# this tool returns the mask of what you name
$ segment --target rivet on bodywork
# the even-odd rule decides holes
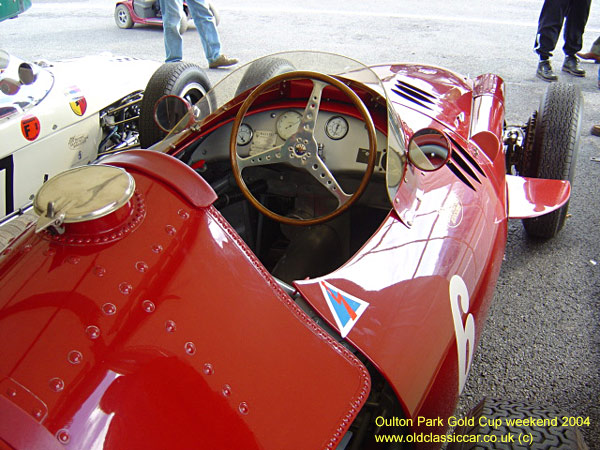
[[[203,367],[203,373],[206,375],[213,375],[214,373],[214,367],[209,363],[205,363]]]
[[[102,306],[102,310],[105,315],[110,316],[115,314],[117,310],[116,306],[114,304],[110,303],[106,303]]]
[[[62,444],[68,444],[70,441],[70,435],[67,429],[61,429],[56,433],[56,437],[58,441]]]
[[[11,388],[8,388],[6,392],[7,396],[12,398],[15,397],[16,397],[17,393],[15,389]]]
[[[37,419],[40,419],[43,415],[43,411],[39,409],[36,409],[32,411],[32,415]]]
[[[52,391],[57,392],[61,392],[64,388],[64,382],[61,378],[55,377],[56,378],[52,378],[49,382],[49,386]]]
[[[166,320],[165,327],[167,332],[172,333],[176,331],[176,323],[172,320],[168,320],[167,322]]]
[[[170,236],[175,236],[177,231],[176,228],[171,225],[166,225],[165,228],[166,233]]]
[[[242,402],[239,404],[239,408],[238,408],[241,414],[246,415],[247,415],[249,411],[249,407],[247,403],[246,402]]]
[[[185,343],[184,348],[187,354],[190,355],[194,355],[196,352],[196,347],[194,343],[190,341]]]
[[[122,282],[119,286],[119,291],[124,295],[128,295],[132,292],[133,288],[132,285],[126,282]]]
[[[163,251],[163,247],[161,245],[157,244],[156,244],[152,246],[152,250],[153,252],[158,254],[162,252]]]
[[[98,277],[102,277],[106,274],[106,270],[104,267],[100,266],[95,266],[93,270],[93,274]]]
[[[93,340],[97,339],[100,335],[101,334],[100,330],[97,326],[91,325],[86,328],[85,332],[88,337]]]
[[[136,270],[137,270],[142,273],[146,272],[147,271],[149,267],[146,263],[142,261],[138,261],[135,265]]]
[[[190,216],[189,213],[182,209],[181,209],[178,211],[178,215],[185,220],[189,219]]]
[[[47,256],[52,256],[56,254],[56,249],[52,248],[48,248],[48,249],[44,251],[44,255]]]
[[[232,393],[231,385],[225,384],[222,389],[222,393],[224,397],[230,397]]]
[[[74,265],[78,264],[80,261],[80,257],[76,256],[70,256],[67,258],[67,262]]]
[[[83,359],[83,357],[82,353],[76,350],[73,350],[68,353],[68,357],[67,358],[69,362],[70,363],[74,365],[80,364]]]
[[[150,313],[154,312],[156,307],[155,308],[155,304],[152,301],[148,300],[144,300],[142,303],[142,308],[143,308],[145,312]]]

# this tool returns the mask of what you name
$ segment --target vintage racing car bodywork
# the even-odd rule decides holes
[[[17,450],[43,444],[48,448],[189,448],[340,449],[405,448],[405,444],[377,444],[375,435],[445,434],[445,425],[434,419],[450,417],[465,383],[502,263],[509,216],[534,220],[565,212],[570,190],[568,175],[552,181],[535,177],[520,153],[530,154],[540,144],[531,135],[549,113],[547,108],[520,130],[505,130],[503,80],[490,74],[470,79],[440,68],[422,65],[390,64],[369,67],[337,55],[295,52],[259,60],[230,74],[187,113],[166,139],[147,150],[132,150],[105,157],[97,164],[65,172],[45,184],[34,200],[35,217],[0,255],[0,328],[3,358],[0,364],[0,417],[12,418],[0,425],[0,438]],[[531,234],[543,235],[550,225],[527,225]],[[577,135],[579,109],[566,126]],[[507,175],[507,164],[530,176]],[[564,223],[560,217],[550,224],[554,234]]]
[[[137,141],[137,130],[134,125],[135,117],[139,115],[139,100],[148,80],[159,66],[156,62],[109,55],[100,55],[56,62],[29,63],[3,51],[4,66],[0,78],[0,132],[4,138],[0,155],[0,218],[29,202],[42,183],[50,177],[68,168],[89,163],[97,158],[99,153],[125,147]],[[20,78],[25,67],[32,75],[26,84]]]

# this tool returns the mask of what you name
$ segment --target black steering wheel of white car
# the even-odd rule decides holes
[[[259,85],[242,104],[235,118],[230,139],[230,159],[237,184],[250,203],[266,216],[282,223],[294,225],[312,225],[325,222],[343,213],[360,197],[365,190],[375,167],[376,157],[376,137],[374,124],[367,109],[357,94],[344,83],[330,76],[310,71],[293,71],[276,76]],[[323,91],[328,85],[336,87],[349,99],[359,112],[365,124],[369,142],[367,166],[359,186],[353,194],[345,193],[318,153],[318,146],[314,133]],[[240,157],[237,153],[237,133],[243,119],[251,106],[259,96],[273,86],[291,79],[310,79],[314,85],[297,130],[281,145],[247,157]],[[267,165],[276,163],[286,163],[292,166],[305,169],[338,200],[336,210],[321,216],[309,219],[300,219],[282,216],[268,209],[253,196],[243,179],[242,172],[245,168]]]

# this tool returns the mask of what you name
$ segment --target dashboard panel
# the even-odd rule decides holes
[[[368,158],[368,135],[363,121],[355,117],[321,109],[318,114],[314,135],[319,147],[319,155],[332,172],[364,172]],[[282,108],[248,114],[244,118],[237,135],[237,150],[240,157],[253,156],[271,148],[283,145],[286,139],[296,131],[303,113],[301,108]],[[191,164],[201,160],[209,161],[228,158],[232,121],[204,138],[192,155]],[[378,129],[376,133],[378,154],[374,174],[383,173],[385,169],[385,150],[388,138]]]

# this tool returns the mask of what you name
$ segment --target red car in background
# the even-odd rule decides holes
[[[158,0],[125,0],[116,3],[114,16],[116,24],[120,28],[127,29],[132,28],[134,24],[162,26],[162,17]],[[184,10],[180,27],[180,32],[183,33],[188,29],[188,22],[192,19],[187,4],[184,2],[183,6]],[[208,4],[218,26],[219,20],[219,16],[212,4]]]
[[[585,449],[578,430],[559,422],[555,411],[487,399],[466,417],[452,417],[485,323],[504,255],[509,219],[522,219],[529,235],[540,240],[554,237],[565,225],[582,111],[581,93],[572,85],[551,83],[537,111],[521,126],[504,126],[504,81],[493,73],[470,78],[433,65],[400,63],[369,66],[339,55],[313,52],[289,52],[266,57],[236,69],[193,105],[181,97],[160,95],[187,63],[167,63],[147,84],[141,106],[140,143],[149,149],[121,152],[49,179],[38,192],[26,221],[0,255],[0,441],[12,448],[192,449],[323,449],[350,450],[424,448],[507,448],[503,442],[524,442],[528,448]],[[506,420],[520,420],[518,430]],[[10,232],[10,220],[0,230]]]

